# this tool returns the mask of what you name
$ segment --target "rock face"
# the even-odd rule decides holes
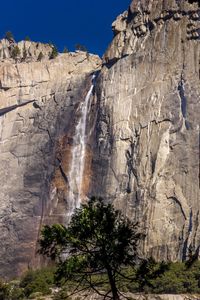
[[[0,198],[0,231],[1,235],[0,246],[0,276],[14,276],[19,274],[29,266],[36,266],[39,262],[36,255],[38,234],[42,223],[63,221],[63,217],[67,212],[67,206],[62,202],[66,200],[62,194],[66,187],[66,183],[64,179],[66,149],[70,146],[70,137],[73,133],[80,104],[84,100],[90,81],[91,74],[100,67],[101,61],[98,56],[88,55],[83,52],[60,54],[56,59],[39,62],[28,62],[14,63],[10,58],[1,63],[0,68],[0,174],[1,181]],[[32,50],[35,44],[31,46]]]
[[[18,62],[27,62],[44,60],[48,60],[51,55],[53,47],[53,45],[40,43],[29,41],[22,41],[18,43],[16,43],[13,39],[7,40],[9,39],[2,39],[0,42],[0,60],[4,63],[5,59],[9,60],[13,62],[17,61]],[[17,47],[18,51],[16,53],[15,51]]]
[[[200,206],[199,165],[200,87],[200,71],[199,67],[200,59],[200,14],[198,1],[182,1],[168,0],[140,1],[134,0],[131,4],[129,10],[120,16],[113,24],[115,36],[104,57],[104,66],[99,77],[97,85],[97,96],[99,108],[96,130],[97,135],[94,145],[94,151],[93,170],[95,170],[95,177],[90,194],[99,194],[107,199],[110,199],[132,219],[139,222],[146,234],[143,250],[145,254],[160,259],[178,260],[186,258],[188,249],[194,251],[200,246],[199,216]]]
[[[121,14],[113,24],[114,38],[103,58],[103,66],[96,81],[95,94],[90,101],[91,108],[87,117],[86,131],[88,139],[84,149],[84,159],[85,165],[81,189],[84,199],[91,195],[99,195],[112,202],[134,221],[138,221],[146,234],[146,238],[141,250],[148,256],[153,256],[158,259],[185,259],[189,249],[193,252],[200,246],[199,220],[200,204],[199,130],[200,102],[200,48],[199,44],[200,26],[199,1],[155,0],[133,0],[128,11]],[[17,44],[13,41],[1,40],[0,45],[0,175],[1,182],[0,197],[0,276],[14,276],[21,273],[29,266],[36,266],[41,263],[36,255],[38,237],[42,223],[65,222],[69,206],[69,178],[74,136],[80,117],[82,104],[91,86],[91,75],[100,68],[101,62],[97,56],[87,54],[83,52],[60,54],[56,59],[48,60],[53,46],[26,41]],[[18,55],[13,57],[13,49],[19,48]],[[41,51],[44,54],[41,61],[37,61]]]

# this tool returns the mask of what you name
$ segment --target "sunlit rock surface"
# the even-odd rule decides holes
[[[198,1],[158,1],[133,1],[128,12],[119,16],[112,26],[115,34],[114,38],[104,56],[104,66],[99,77],[97,85],[97,94],[99,106],[98,121],[96,125],[96,131],[97,135],[93,168],[95,173],[91,194],[98,194],[110,200],[133,220],[138,221],[146,235],[143,251],[148,255],[160,259],[178,260],[186,258],[189,248],[194,253],[200,243],[199,219],[200,201],[199,176],[200,76],[199,64],[200,60],[200,14]]]
[[[138,221],[142,231],[146,233],[146,238],[141,250],[147,255],[163,260],[185,259],[189,249],[194,253],[200,244],[199,217],[200,204],[199,169],[200,73],[199,67],[200,57],[199,35],[200,31],[200,14],[198,1],[152,0],[134,0],[128,10],[121,14],[112,25],[114,37],[103,58],[103,66],[96,80],[95,89],[91,94],[89,113],[87,117],[84,173],[82,177],[81,193],[84,201],[91,195],[99,195],[112,202],[134,221]],[[77,125],[80,120],[82,103],[91,87],[92,74],[101,68],[101,60],[96,56],[81,52],[61,54],[54,59],[49,60],[52,50],[52,45],[24,41],[17,43],[5,39],[0,42],[0,176],[1,181],[0,198],[0,276],[11,277],[21,273],[29,267],[40,265],[39,257],[36,253],[38,248],[37,241],[43,223],[65,222],[69,211],[69,175],[72,161],[73,143]],[[21,53],[13,59],[13,50],[17,45]],[[41,51],[44,55],[39,62],[39,55]],[[174,300],[183,298],[159,298]]]
[[[56,58],[52,60],[47,59],[41,62],[26,62],[16,63],[9,59],[5,59],[0,65],[0,177],[1,181],[0,198],[0,276],[5,275],[10,277],[20,273],[28,267],[35,266],[39,263],[36,253],[38,247],[37,242],[42,223],[61,222],[67,213],[67,206],[65,202],[65,191],[67,187],[64,176],[65,169],[69,163],[66,157],[70,152],[66,150],[70,147],[70,136],[73,135],[80,104],[87,94],[90,74],[97,70],[102,62],[96,55],[88,55],[83,52],[75,53],[61,54]]]
[[[168,294],[160,295],[150,295],[134,294],[128,293],[126,296],[131,300],[199,300],[199,296],[197,295],[172,295]],[[90,300],[98,300],[102,299],[102,298],[95,295],[91,295],[93,296],[87,296],[87,299]],[[122,296],[121,299],[124,299]]]

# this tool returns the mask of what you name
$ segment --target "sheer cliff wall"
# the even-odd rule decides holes
[[[97,96],[99,105],[98,120],[96,127],[96,142],[94,163],[93,167],[96,173],[91,194],[99,194],[110,200],[132,219],[139,222],[146,235],[146,239],[143,248],[145,254],[160,259],[168,259],[172,260],[185,259],[189,248],[193,251],[198,248],[200,241],[199,220],[200,200],[199,177],[199,142],[200,102],[200,14],[198,1],[135,1],[131,3],[129,10],[118,17],[112,26],[115,36],[104,56],[104,66],[99,77],[97,85]]]
[[[187,256],[188,250],[195,251],[200,244],[199,223],[200,198],[199,181],[200,70],[199,72],[200,54],[199,38],[200,34],[200,14],[198,1],[152,0],[134,0],[128,10],[118,17],[113,24],[114,37],[103,58],[103,66],[97,78],[87,121],[88,140],[86,146],[85,166],[82,187],[84,199],[92,195],[99,195],[112,202],[134,221],[138,221],[146,235],[142,250],[145,255],[149,256],[153,255],[156,259],[184,260]],[[20,53],[13,61],[11,53],[16,45],[15,41],[1,40],[0,45],[0,175],[1,182],[0,197],[0,276],[12,277],[21,273],[29,267],[40,265],[40,259],[37,255],[37,241],[42,223],[66,222],[69,204],[68,192],[69,188],[68,176],[71,162],[74,133],[80,117],[81,104],[84,100],[91,85],[91,74],[100,69],[101,61],[98,57],[81,52],[64,54],[59,54],[57,58],[50,60],[51,46],[32,42],[18,42]],[[41,51],[45,55],[38,61]]]
[[[19,57],[16,62],[9,57],[9,50],[4,46],[4,56],[7,55],[0,64],[0,176],[1,180],[0,199],[0,276],[12,277],[20,274],[29,267],[35,267],[40,264],[39,257],[36,253],[38,247],[37,242],[42,223],[65,222],[68,204],[66,200],[66,195],[68,187],[65,175],[67,171],[70,161],[69,157],[72,138],[79,113],[80,104],[84,99],[90,85],[90,76],[99,66],[101,62],[97,56],[87,55],[83,52],[63,54],[52,60],[45,58],[40,62],[37,61],[38,50],[44,51],[44,45],[37,45],[29,42],[28,46],[30,57],[24,61]],[[47,48],[47,54],[52,50]]]

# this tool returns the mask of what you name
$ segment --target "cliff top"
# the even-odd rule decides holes
[[[23,40],[19,42],[15,42],[14,39],[9,39],[5,38],[1,40],[0,41],[0,61],[3,62],[7,61],[16,62],[30,62],[43,61],[47,61],[54,58],[62,56],[62,57],[70,54],[72,57],[76,56],[93,57],[91,58],[97,61],[100,62],[100,59],[98,55],[91,54],[86,51],[80,51],[78,50],[74,52],[59,53],[54,45],[49,43],[43,43],[39,42],[27,41]]]

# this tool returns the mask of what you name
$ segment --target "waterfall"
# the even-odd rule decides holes
[[[71,166],[68,177],[69,185],[69,189],[68,212],[69,219],[73,213],[75,209],[80,207],[82,196],[82,185],[85,163],[85,154],[87,138],[86,135],[87,120],[88,112],[90,108],[90,99],[94,88],[95,80],[96,75],[92,75],[92,81],[91,86],[86,96],[84,101],[82,102],[80,107],[81,115],[77,125],[76,125],[74,137],[73,139],[72,154]]]

